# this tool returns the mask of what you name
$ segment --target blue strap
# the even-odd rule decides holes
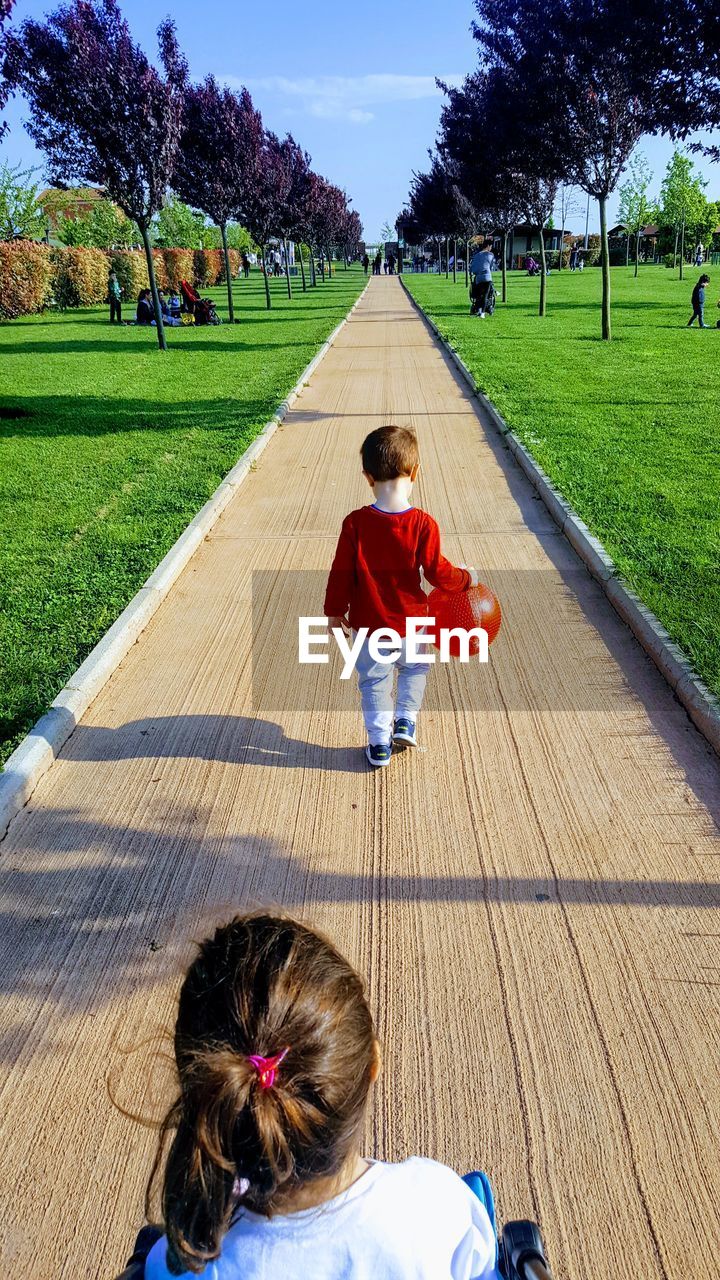
[[[497,1231],[494,1198],[491,1184],[487,1175],[481,1171],[474,1171],[463,1176],[463,1180],[485,1207],[495,1236],[496,1264],[498,1257]]]

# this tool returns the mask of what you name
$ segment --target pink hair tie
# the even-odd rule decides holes
[[[272,1088],[275,1082],[277,1070],[289,1051],[289,1045],[280,1053],[271,1057],[264,1057],[260,1055],[248,1055],[247,1059],[257,1071],[260,1086],[263,1090]]]

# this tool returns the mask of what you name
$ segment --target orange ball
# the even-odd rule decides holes
[[[430,616],[435,618],[436,633],[433,639],[434,646],[439,649],[440,645],[439,630],[461,628],[466,630],[481,627],[488,633],[488,645],[492,643],[498,633],[501,623],[501,610],[499,601],[491,589],[483,583],[464,592],[449,594],[436,587],[428,596],[428,605]],[[449,652],[455,658],[461,653],[459,637],[450,637]],[[470,638],[469,652],[471,656],[477,655],[480,645],[477,637]]]

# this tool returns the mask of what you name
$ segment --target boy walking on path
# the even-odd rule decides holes
[[[356,662],[363,715],[368,738],[367,757],[373,767],[384,767],[390,764],[393,743],[417,746],[416,726],[428,675],[428,663],[408,660],[406,638],[408,618],[428,617],[427,599],[422,588],[421,570],[430,584],[450,593],[462,592],[479,583],[476,570],[454,567],[441,553],[439,527],[431,516],[411,504],[411,490],[419,469],[418,443],[413,431],[390,424],[368,434],[361,448],[363,474],[372,488],[375,502],[350,513],[344,520],[327,586],[324,607],[329,627],[357,632],[362,627],[370,629]],[[396,662],[377,662],[370,650],[372,633],[390,627],[403,639]],[[393,666],[398,668],[397,701],[393,707]]]

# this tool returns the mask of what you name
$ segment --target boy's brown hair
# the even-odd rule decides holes
[[[170,1274],[199,1273],[220,1254],[222,1239],[240,1205],[267,1215],[281,1210],[285,1196],[315,1179],[337,1175],[360,1142],[367,1098],[376,1068],[375,1033],[361,978],[325,937],[292,919],[262,913],[235,918],[203,942],[186,975],[180,995],[175,1035],[179,1096],[166,1115],[146,1200],[150,1212],[153,1185],[170,1137],[163,1177],[163,1206]],[[264,1088],[252,1055],[280,1056],[281,1062],[269,1085]]]
[[[376,429],[365,438],[361,448],[363,470],[377,482],[392,480],[401,476],[409,476],[419,461],[419,453],[416,435],[409,429],[390,424]]]

